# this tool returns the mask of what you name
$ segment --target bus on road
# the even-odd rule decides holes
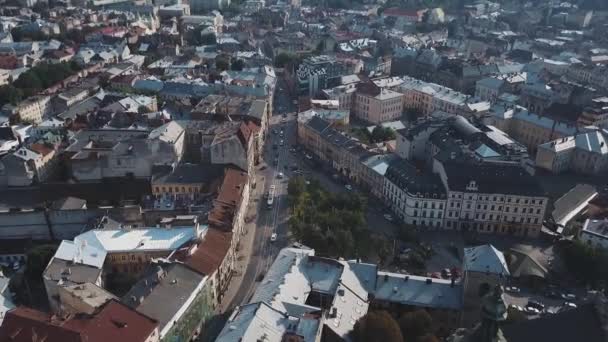
[[[271,210],[273,205],[275,194],[275,185],[270,185],[270,187],[267,196],[267,209]]]

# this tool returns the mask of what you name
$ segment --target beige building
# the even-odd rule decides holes
[[[608,97],[600,97],[592,100],[591,106],[586,107],[583,111],[578,119],[577,124],[580,126],[589,126],[591,125],[603,128],[608,128]]]
[[[102,288],[92,283],[84,283],[82,284],[77,284],[61,287],[58,290],[59,300],[64,311],[73,314],[78,314],[83,313],[92,315],[96,312],[106,303],[112,299],[117,299],[116,297]]]
[[[383,89],[378,87],[372,83],[357,84],[357,90],[354,96],[354,101],[352,111],[353,115],[358,118],[367,122],[378,124],[384,122],[396,120],[402,116],[403,108],[403,94],[387,89]]]
[[[535,155],[537,150],[538,145],[560,138],[571,136],[577,132],[577,126],[555,120],[549,117],[533,114],[527,111],[519,111],[514,114],[512,118],[511,123],[507,125],[508,127],[507,133],[513,138],[525,146],[531,155]]]
[[[49,96],[32,96],[22,101],[15,109],[15,113],[18,117],[20,121],[30,123],[42,123],[44,116],[48,115],[51,112],[52,108]]]
[[[573,171],[580,174],[593,175],[598,175],[608,170],[608,133],[606,130],[594,129],[583,133],[558,139],[539,145],[536,157],[536,166],[557,174],[566,171]]]

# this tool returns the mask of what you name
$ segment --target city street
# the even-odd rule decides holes
[[[293,162],[289,150],[296,141],[296,123],[295,106],[279,80],[275,94],[274,110],[269,123],[269,129],[263,152],[263,158],[257,168],[258,188],[252,195],[249,212],[255,216],[255,220],[248,227],[248,232],[239,256],[243,265],[237,272],[241,273],[232,279],[228,292],[234,291],[233,295],[227,294],[226,299],[222,304],[221,311],[225,312],[239,305],[246,304],[255,291],[256,283],[260,281],[272,263],[279,250],[288,244],[287,234],[288,230],[287,223],[288,216],[287,187],[291,173],[288,169]],[[272,184],[275,188],[275,196],[272,206],[268,209],[266,197]],[[270,241],[273,233],[277,234],[276,241]],[[252,246],[247,246],[248,241]],[[279,173],[283,175],[280,179]]]

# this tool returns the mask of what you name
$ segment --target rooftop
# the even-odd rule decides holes
[[[464,249],[464,270],[470,272],[477,272],[504,275],[509,275],[509,270],[503,253],[490,244],[478,246]]]
[[[182,227],[180,228],[152,228],[95,230],[91,230],[80,235],[74,239],[74,244],[85,244],[106,252],[111,253],[130,251],[172,251],[197,238],[198,233],[196,227]]]
[[[123,298],[122,302],[142,313],[149,317],[156,319],[159,323],[162,337],[173,325],[173,321],[179,320],[179,315],[183,314],[183,307],[189,304],[202,288],[205,276],[180,263],[152,263],[143,278],[139,280]]]

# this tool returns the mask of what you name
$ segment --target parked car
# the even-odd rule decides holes
[[[511,304],[510,306],[509,304],[509,308],[510,308],[517,311],[522,312],[524,312],[524,308],[520,306]]]
[[[282,146],[284,146],[284,140],[280,140],[280,141],[279,145]]]
[[[392,216],[393,215],[387,214],[385,214],[383,215],[386,220],[390,222],[392,222],[394,220]]]
[[[306,159],[311,160],[312,159],[312,155],[308,154],[305,155]]]
[[[273,242],[277,240],[277,233],[273,233],[270,238],[270,241]]]
[[[562,293],[561,298],[565,300],[572,301],[576,300],[576,295],[575,295],[571,293]]]
[[[345,186],[346,190],[351,191],[352,191],[353,188],[352,187],[350,184],[346,184]]]
[[[532,307],[538,309],[539,311],[543,311],[545,309],[545,305],[537,301],[531,300],[529,300],[526,306],[528,307]]]
[[[277,176],[277,178],[282,179],[284,176],[285,175],[281,172],[279,172]]]
[[[531,315],[537,315],[541,313],[542,312],[538,309],[534,307],[530,306],[526,306],[524,309],[524,312]]]
[[[519,288],[515,286],[508,286],[504,289],[508,292],[515,293],[519,293],[521,292],[520,288]]]
[[[441,274],[444,279],[450,279],[452,275],[450,269],[448,268],[446,268],[442,270]]]
[[[575,303],[569,302],[565,302],[563,305],[564,308],[577,308],[577,305]]]
[[[560,299],[561,297],[560,293],[558,291],[554,290],[547,290],[544,295],[546,296],[544,297],[555,299]]]

